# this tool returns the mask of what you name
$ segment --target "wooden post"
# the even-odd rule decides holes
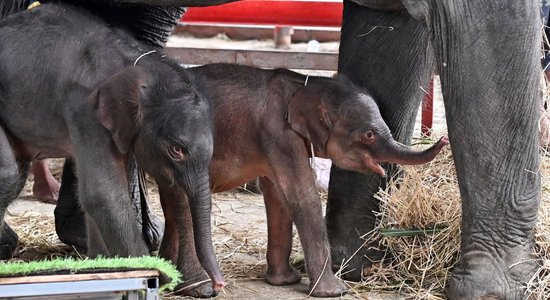
[[[425,95],[422,101],[422,105],[421,128],[421,132],[423,136],[431,136],[432,127],[433,123],[433,108],[434,86],[434,77],[432,76]]]
[[[293,28],[288,26],[276,26],[274,30],[274,36],[275,48],[289,49],[290,47],[291,41],[291,37],[293,33]]]

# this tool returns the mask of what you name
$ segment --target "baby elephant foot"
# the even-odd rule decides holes
[[[176,287],[174,290],[177,295],[183,296],[187,296],[197,298],[209,298],[214,297],[218,294],[213,288],[210,280],[206,280],[193,283],[185,282],[178,285]]]
[[[282,270],[275,270],[275,268],[268,268],[266,274],[266,280],[269,284],[277,286],[291,285],[300,282],[302,278],[299,272],[295,269],[288,265]]]
[[[58,212],[57,207],[54,213],[55,213],[55,224],[56,232],[60,240],[64,243],[68,245],[73,246],[80,250],[86,251],[87,247],[87,234],[85,222],[85,214],[80,211],[74,211],[72,215],[65,215]]]
[[[339,281],[334,275],[329,276],[323,276],[317,283],[313,281],[310,282],[310,295],[314,297],[338,297],[343,295],[347,293],[347,288],[344,283]]]
[[[33,170],[34,174],[33,194],[37,200],[43,202],[52,204],[56,204],[59,196],[60,188],[60,183],[54,178],[49,169],[47,161],[34,161],[32,165]]]
[[[186,265],[184,268],[178,268],[182,271],[183,282],[178,285],[174,290],[176,295],[183,296],[188,296],[198,298],[208,298],[217,296],[217,291],[213,289],[212,285],[212,281],[209,277],[204,271],[197,260],[195,264]]]
[[[0,260],[10,259],[17,246],[18,242],[18,237],[16,233],[15,233],[5,222],[0,230]]]

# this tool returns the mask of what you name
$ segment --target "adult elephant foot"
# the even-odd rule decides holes
[[[1,229],[0,250],[0,260],[3,260],[11,258],[17,246],[18,241],[18,237],[16,233],[5,223],[4,223]]]
[[[502,256],[497,256],[492,253],[480,253],[480,251],[471,251],[462,255],[453,272],[449,287],[448,294],[449,299],[455,300],[478,299],[525,299],[525,283],[530,281],[539,266],[539,261],[530,256],[530,247],[518,246],[509,250]]]
[[[364,270],[370,268],[373,264],[373,263],[384,259],[386,252],[379,243],[379,240],[367,242],[357,236],[357,232],[349,233],[356,236],[347,241],[338,242],[339,246],[331,247],[331,253],[334,264],[333,265],[334,272],[340,272],[342,278],[349,281],[360,282],[364,275]],[[369,232],[369,229],[365,229],[365,232]],[[336,262],[340,262],[342,264],[337,264]]]

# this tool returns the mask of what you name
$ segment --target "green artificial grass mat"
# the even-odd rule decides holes
[[[158,270],[160,274],[161,290],[168,289],[173,289],[177,284],[181,282],[181,275],[174,265],[167,261],[161,258],[152,256],[144,256],[142,257],[118,258],[106,258],[100,257],[92,259],[59,258],[55,258],[51,260],[45,260],[25,262],[0,262],[0,277],[7,277],[41,275],[87,273],[108,272],[138,270]]]

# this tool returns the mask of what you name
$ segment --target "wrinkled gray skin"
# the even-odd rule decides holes
[[[406,6],[416,19],[403,10],[394,12],[377,11],[345,0],[339,63],[339,71],[361,86],[368,88],[378,100],[383,117],[398,140],[409,144],[418,104],[423,93],[417,86],[426,86],[435,67],[441,77],[450,141],[452,145],[463,204],[461,257],[453,272],[448,292],[449,299],[480,299],[487,296],[493,299],[524,299],[524,285],[530,278],[538,264],[530,255],[533,244],[533,231],[540,199],[540,184],[537,129],[540,65],[539,61],[540,29],[537,1],[425,1],[406,1]],[[364,243],[358,236],[371,230],[376,219],[371,212],[379,207],[372,195],[387,182],[379,176],[353,173],[332,167],[326,219],[334,262],[338,263],[350,257]],[[350,263],[350,279],[359,280],[362,268],[371,264],[365,255],[376,258],[377,252],[367,246],[377,246],[376,240],[369,242]],[[396,170],[391,166],[388,170],[392,175]]]
[[[143,57],[137,66],[132,66],[140,55],[150,49],[119,30],[112,29],[103,21],[78,8],[67,5],[46,5],[0,20],[0,98],[2,126],[0,136],[0,224],[9,240],[13,235],[2,220],[7,206],[19,194],[26,178],[28,165],[31,160],[55,157],[74,157],[78,179],[79,200],[87,222],[87,247],[89,256],[141,256],[149,253],[132,210],[128,191],[129,179],[136,177],[127,173],[128,156],[133,155],[141,166],[158,181],[185,191],[189,194],[196,244],[202,265],[212,279],[214,290],[223,287],[224,283],[212,247],[210,231],[210,198],[208,168],[213,147],[209,107],[202,97],[191,87],[185,70],[161,54],[156,53]],[[5,259],[10,254],[1,249]]]

